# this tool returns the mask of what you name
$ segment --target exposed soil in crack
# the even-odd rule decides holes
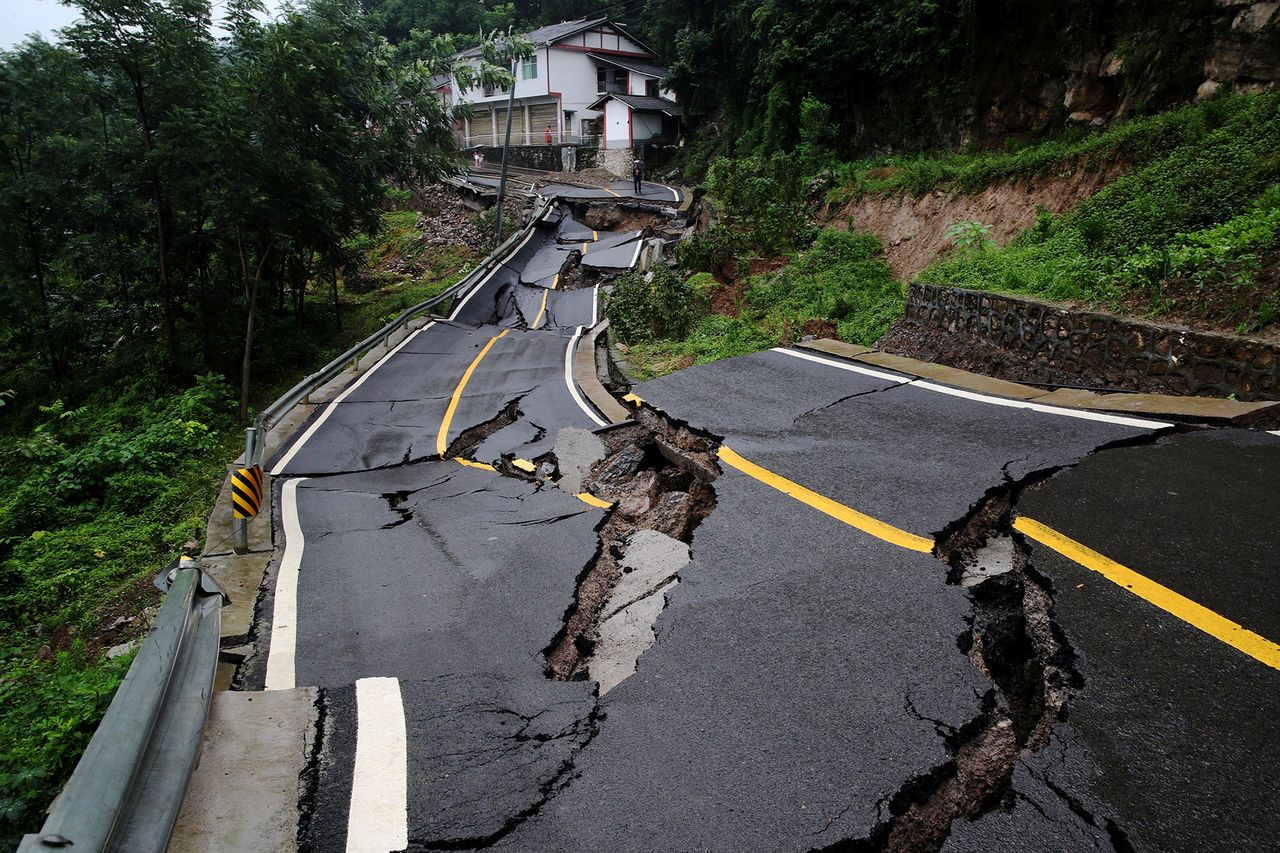
[[[312,848],[310,842],[312,821],[315,811],[317,793],[320,781],[320,766],[326,743],[327,712],[326,693],[325,688],[317,688],[315,701],[316,715],[314,723],[314,736],[306,760],[298,778],[298,820],[296,837],[298,844],[299,853],[308,853]]]
[[[560,269],[556,289],[567,290],[590,289],[603,281],[605,277],[601,270],[593,267],[587,266],[582,263],[583,255],[580,251],[572,251]]]
[[[594,202],[569,200],[565,202],[572,212],[573,217],[587,227],[601,231],[629,231],[649,229],[662,229],[671,225],[671,214],[667,209],[638,202]]]
[[[936,535],[935,556],[947,565],[947,584],[968,586],[972,604],[969,630],[956,639],[958,648],[978,670],[989,676],[998,689],[984,698],[983,711],[958,732],[920,715],[906,698],[908,714],[934,724],[947,746],[949,760],[928,773],[907,781],[881,808],[887,805],[889,814],[867,838],[841,841],[827,849],[932,853],[942,848],[956,818],[974,819],[995,808],[1010,805],[1015,797],[1010,787],[1016,758],[1047,746],[1053,726],[1063,719],[1070,696],[1085,685],[1073,648],[1052,617],[1052,585],[1030,565],[1028,544],[1012,527],[1014,511],[1022,492],[1079,463],[1049,467],[1014,478],[1008,470],[1021,459],[1004,464],[1004,482],[988,491],[968,512]],[[1087,457],[1122,447],[1153,444],[1171,433],[1191,428],[1176,426],[1098,446]],[[1113,822],[1072,808],[1084,821],[1107,832],[1116,851],[1132,851],[1124,831]]]
[[[716,499],[712,482],[721,473],[715,457],[719,439],[694,430],[646,407],[637,413],[635,422],[600,434],[608,455],[593,467],[582,482],[584,490],[614,505],[597,530],[599,539],[597,552],[578,577],[574,602],[566,614],[564,626],[545,651],[549,677],[565,680],[587,678],[587,666],[599,637],[598,630],[613,591],[623,572],[621,561],[626,543],[636,531],[652,530],[688,544],[696,527],[714,510]]]

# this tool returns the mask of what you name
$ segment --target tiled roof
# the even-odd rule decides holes
[[[544,46],[586,29],[608,22],[608,16],[564,22],[546,26],[521,34],[536,47]],[[469,57],[481,55],[481,48],[477,46],[462,52],[460,56]]]
[[[609,93],[602,96],[595,102],[590,105],[589,109],[597,109],[606,101],[610,99],[616,99],[626,104],[636,111],[647,112],[660,112],[670,116],[681,116],[681,108],[678,103],[664,98],[615,93]]]
[[[657,64],[629,57],[613,56],[588,52],[588,56],[594,59],[645,75],[660,78],[666,76],[667,68]]]

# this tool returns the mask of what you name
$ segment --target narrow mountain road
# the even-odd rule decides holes
[[[1207,430],[983,396],[793,348],[696,367],[636,387],[637,423],[609,428],[574,385],[570,365],[581,330],[599,318],[600,297],[573,268],[625,269],[636,261],[642,234],[596,232],[557,213],[450,316],[414,334],[311,420],[272,462],[284,546],[259,607],[260,656],[249,686],[321,688],[322,728],[306,778],[300,841],[310,850],[763,850],[1264,849],[1280,836],[1279,741],[1270,728],[1280,708],[1277,525],[1280,437],[1237,430]]]

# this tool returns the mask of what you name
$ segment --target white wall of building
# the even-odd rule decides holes
[[[644,112],[635,112],[632,118],[632,132],[634,142],[638,144],[662,133],[662,117],[660,113]]]
[[[605,103],[605,120],[604,125],[605,147],[612,148],[626,147],[631,144],[630,109],[627,105],[615,99],[611,99]]]
[[[584,52],[559,49],[556,44],[549,48],[552,72],[550,83],[553,91],[560,93],[561,110],[573,112],[573,126],[565,129],[576,134],[581,132],[581,119],[598,118],[602,113],[587,108],[600,97],[597,92],[597,64]]]
[[[556,46],[565,47],[609,51],[637,54],[650,55],[643,47],[627,38],[611,27],[600,27],[605,32],[593,31],[587,31],[558,41]]]

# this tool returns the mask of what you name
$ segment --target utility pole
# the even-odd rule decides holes
[[[511,60],[511,86],[507,108],[505,135],[502,158],[499,190],[496,205],[496,227],[495,245],[500,244],[502,239],[503,208],[507,178],[508,162],[516,84],[517,59],[514,55]]]

